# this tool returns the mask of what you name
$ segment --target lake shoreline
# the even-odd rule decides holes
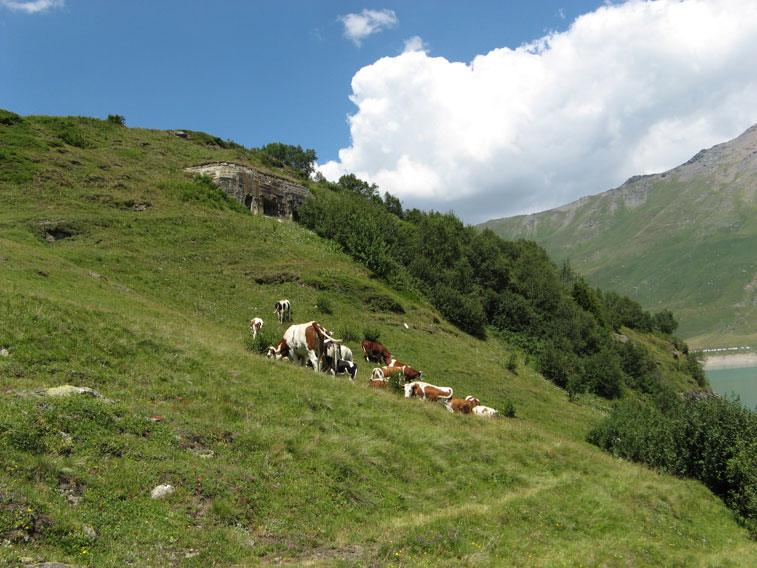
[[[751,353],[745,354],[716,355],[709,355],[704,358],[704,367],[705,371],[714,370],[736,368],[757,367],[757,353]]]

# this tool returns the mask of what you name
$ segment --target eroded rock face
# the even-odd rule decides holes
[[[216,162],[185,168],[185,172],[201,175],[208,175],[230,196],[238,202],[248,208],[255,214],[263,214],[276,217],[292,219],[295,211],[312,195],[306,188],[287,179],[268,174],[251,167],[229,162]]]

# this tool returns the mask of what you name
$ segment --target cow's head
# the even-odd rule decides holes
[[[409,383],[404,385],[405,397],[405,398],[409,398],[413,396],[419,396],[417,392],[418,385],[414,383]]]
[[[480,400],[472,396],[467,396],[465,400],[471,403],[471,407],[475,407],[481,405]]]
[[[272,358],[276,358],[277,354],[276,349],[272,344],[268,348],[267,352],[266,357],[270,359]]]

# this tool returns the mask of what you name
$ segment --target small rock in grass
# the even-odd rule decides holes
[[[162,484],[155,487],[151,492],[151,499],[158,499],[163,498],[170,494],[174,492],[173,486],[169,484]]]

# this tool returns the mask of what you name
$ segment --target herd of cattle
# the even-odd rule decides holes
[[[334,376],[345,374],[354,382],[358,366],[354,363],[352,352],[340,339],[335,339],[332,333],[314,320],[306,323],[290,325],[276,346],[268,346],[267,358],[277,360],[288,359],[296,365],[309,366],[318,371],[330,372]],[[449,411],[492,418],[498,415],[498,411],[486,406],[482,406],[477,398],[469,396],[464,399],[453,398],[453,389],[449,387],[441,387],[420,381],[423,373],[395,359],[383,345],[366,339],[362,343],[364,357],[367,362],[373,361],[383,365],[373,369],[369,379],[369,386],[376,388],[386,388],[391,378],[396,376],[404,388],[405,399],[415,397],[425,400],[442,402]],[[291,303],[287,300],[276,301],[274,312],[278,317],[280,324],[291,320]],[[254,339],[263,325],[263,320],[257,317],[250,320],[250,328]]]

